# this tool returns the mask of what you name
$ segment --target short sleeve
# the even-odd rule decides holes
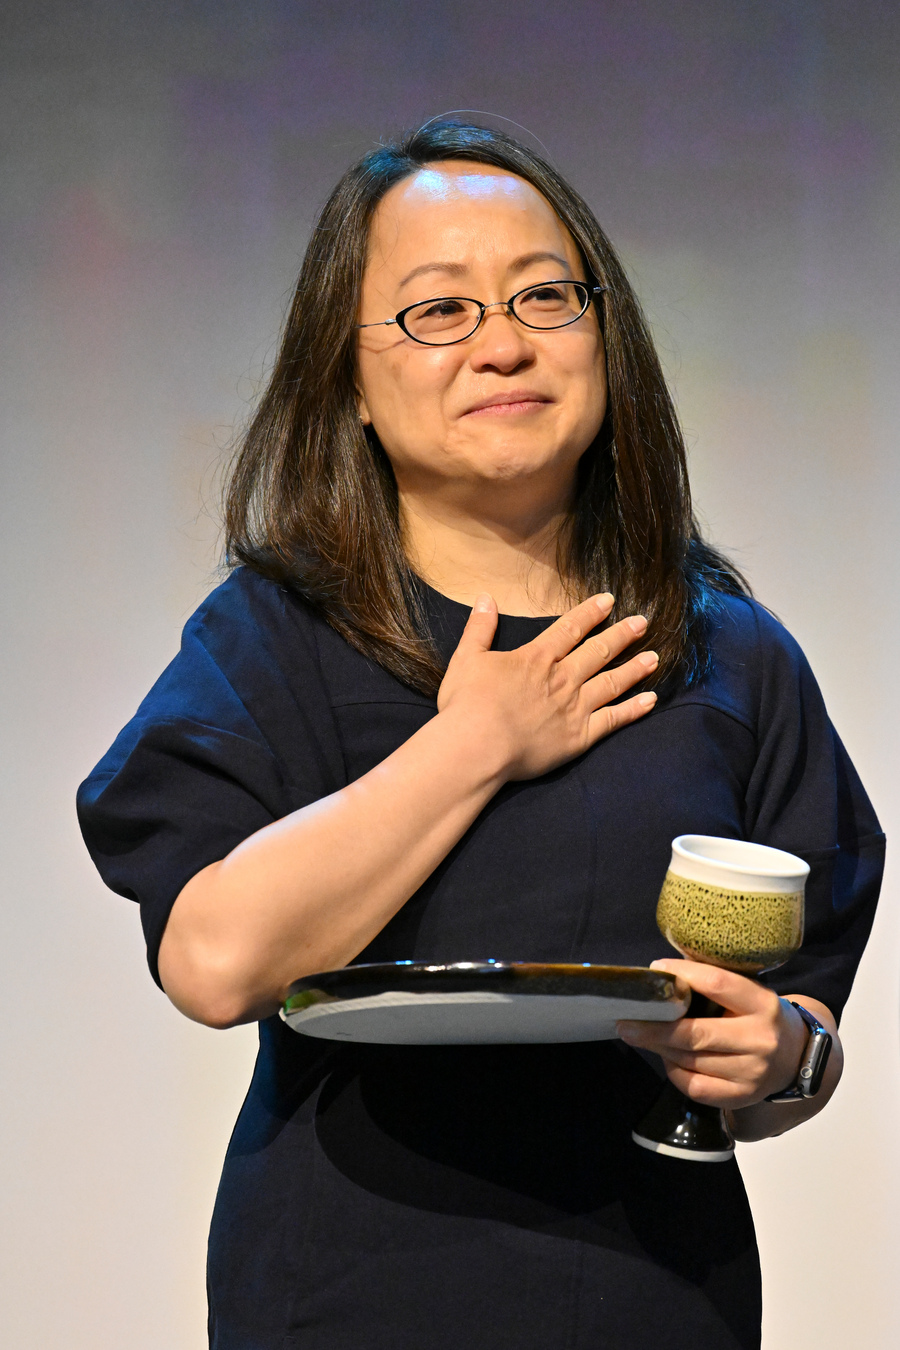
[[[90,855],[109,888],[139,903],[151,970],[158,983],[158,950],[172,905],[186,882],[205,866],[224,857],[251,833],[344,785],[342,757],[318,666],[310,619],[301,606],[272,583],[240,571],[216,590],[185,625],[180,651],[78,792],[78,816]]]
[[[831,723],[819,689],[802,651],[776,620],[759,606],[754,606],[758,636],[756,678],[758,755],[746,796],[746,831],[749,839],[797,854],[811,865],[806,894],[806,922],[803,948],[785,966],[763,978],[777,991],[806,993],[821,1000],[839,1017],[849,995],[855,973],[872,925],[883,872],[885,841],[877,817],[843,745]]]

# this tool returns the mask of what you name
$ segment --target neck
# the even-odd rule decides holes
[[[399,493],[401,528],[405,549],[416,572],[435,589],[452,599],[471,606],[479,594],[487,592],[493,596],[501,613],[537,617],[564,613],[574,602],[557,567],[558,542],[569,517],[570,492],[551,502],[513,501],[508,489],[499,495],[485,491],[477,502],[460,502],[401,489]]]

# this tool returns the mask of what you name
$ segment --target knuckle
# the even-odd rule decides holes
[[[710,1047],[712,1040],[709,1028],[704,1019],[692,1019],[692,1025],[690,1031],[690,1047],[692,1051],[697,1052],[707,1051]]]
[[[754,1090],[758,1089],[766,1082],[770,1069],[770,1065],[766,1062],[761,1060],[754,1065],[752,1076],[752,1085]]]
[[[555,700],[564,699],[571,691],[572,685],[565,670],[558,665],[549,671],[543,681],[543,686],[548,696]]]
[[[684,1078],[684,1086],[681,1087],[681,1091],[692,1100],[698,1101],[702,1101],[703,1097],[703,1078],[693,1070],[683,1070]]]
[[[635,707],[630,703],[615,705],[610,711],[616,728],[624,726],[636,720],[639,715],[641,710]]]
[[[616,729],[619,724],[613,711],[607,708],[603,708],[595,712],[597,739],[602,739],[608,736]]]
[[[726,991],[728,982],[728,973],[717,967],[710,967],[707,983],[708,985],[708,994],[715,1002],[718,995],[724,995]]]
[[[780,1048],[780,1039],[773,1027],[763,1036],[760,1048],[760,1052],[766,1062],[772,1060],[776,1055]]]
[[[567,615],[559,619],[558,622],[560,631],[568,638],[572,639],[573,643],[578,641],[581,636],[581,628],[577,621]]]
[[[618,682],[617,673],[613,671],[603,670],[595,677],[598,683],[597,687],[602,693],[603,700],[610,700],[614,698],[621,692],[618,686]]]

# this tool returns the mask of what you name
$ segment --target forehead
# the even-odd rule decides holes
[[[446,162],[427,166],[395,185],[385,195],[374,213],[369,242],[369,268],[400,274],[421,260],[420,255],[471,265],[483,259],[542,248],[561,253],[577,266],[579,254],[573,239],[547,199],[532,184],[512,173],[491,166],[461,162]]]

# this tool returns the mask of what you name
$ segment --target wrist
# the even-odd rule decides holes
[[[475,790],[484,789],[492,796],[510,779],[513,766],[513,755],[496,717],[489,711],[452,702],[438,712],[435,724],[445,734],[451,759],[457,763],[467,778],[471,777]]]

